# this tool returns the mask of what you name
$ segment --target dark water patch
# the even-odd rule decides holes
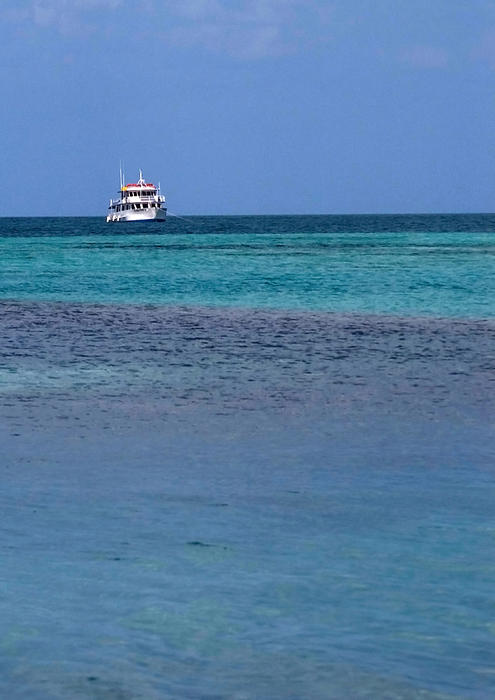
[[[431,241],[422,244],[409,241],[401,241],[401,232],[390,232],[389,237],[380,239],[374,235],[367,239],[346,241],[342,239],[330,240],[324,242],[320,240],[302,239],[295,244],[293,240],[285,242],[273,242],[269,245],[262,239],[257,243],[244,241],[240,238],[224,244],[220,238],[217,243],[210,243],[196,239],[178,244],[173,238],[165,239],[161,243],[141,237],[133,243],[127,242],[120,239],[108,241],[103,237],[99,240],[70,246],[72,251],[83,250],[100,251],[129,251],[137,253],[148,251],[183,252],[189,255],[200,253],[220,253],[237,256],[242,255],[267,256],[310,256],[315,254],[355,253],[391,256],[391,243],[395,243],[394,254],[404,258],[437,256],[444,257],[450,255],[457,257],[461,255],[472,256],[484,255],[493,256],[495,252],[495,246],[490,242],[473,242],[469,246],[453,243]]]
[[[363,410],[424,412],[433,417],[437,410],[487,412],[495,409],[493,361],[495,345],[495,324],[491,321],[413,319],[360,315],[155,307],[5,302],[0,305],[0,324],[4,345],[0,372],[3,416],[31,410],[38,413],[42,405],[52,421],[69,422],[76,412],[80,423],[88,424],[81,407],[88,403],[87,416],[117,409],[124,415],[134,413],[138,422],[202,407],[229,414],[270,408],[303,412],[308,406],[337,414]]]
[[[216,546],[214,545],[197,540],[194,540],[186,543],[190,546],[199,547],[204,547],[207,548]]]

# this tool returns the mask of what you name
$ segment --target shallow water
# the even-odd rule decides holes
[[[466,317],[494,317],[495,304],[495,216],[468,217],[195,217],[188,220],[170,218],[165,224],[144,228],[140,225],[110,226],[98,219],[6,219],[0,222],[0,298],[11,299],[174,305],[191,305],[315,310]]]
[[[0,694],[14,698],[317,698],[489,698],[495,691],[493,606],[494,466],[494,323],[487,268],[482,266],[469,304],[465,293],[457,314],[445,288],[436,301],[442,312],[404,306],[403,290],[392,281],[388,297],[377,294],[379,313],[369,314],[358,293],[350,292],[353,308],[331,304],[319,286],[319,302],[312,307],[305,287],[323,284],[311,279],[312,265],[297,269],[295,248],[285,239],[303,224],[300,217],[266,221],[249,217],[239,220],[212,218],[200,223],[226,229],[191,236],[190,277],[203,268],[206,304],[198,305],[197,288],[177,283],[178,298],[156,296],[156,278],[189,267],[185,231],[118,236],[91,220],[53,220],[37,221],[12,220],[3,239],[0,386],[2,565],[0,572]],[[339,275],[350,278],[349,290],[359,289],[364,269],[376,269],[377,252],[386,237],[387,257],[410,256],[412,234],[428,237],[424,218],[393,217],[404,228],[394,245],[384,219],[316,217],[319,230],[302,232],[296,249],[310,248],[314,264],[316,237],[364,235],[354,246],[376,246],[373,253],[343,247]],[[450,253],[436,252],[443,276],[456,255],[462,278],[466,259],[489,258],[489,218],[443,217],[432,222],[449,240]],[[227,293],[236,274],[253,268],[252,248],[242,248],[251,237],[264,303],[258,303],[242,288],[238,299]],[[296,277],[298,286],[270,288],[274,257]],[[426,275],[430,253],[421,252],[416,272]],[[127,273],[141,265],[140,283]],[[278,220],[280,253],[273,251]],[[126,261],[134,244],[139,249],[132,263]],[[229,273],[228,254],[240,261]],[[87,281],[100,277],[96,292]],[[87,250],[94,238],[95,257]]]

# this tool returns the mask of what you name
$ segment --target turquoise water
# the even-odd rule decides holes
[[[170,220],[161,228],[115,228],[95,219],[6,219],[0,221],[0,436],[1,443],[0,696],[11,698],[274,700],[380,698],[485,700],[495,693],[493,601],[495,512],[494,449],[495,382],[494,257],[495,216],[373,217],[199,217]]]
[[[495,243],[494,238],[495,218],[473,218],[480,231],[472,231],[473,221],[466,221],[466,230],[445,231],[445,221],[429,217],[434,230],[405,230],[400,217],[382,217],[391,230],[380,231],[366,230],[375,221],[356,216],[362,230],[346,230],[346,217],[267,217],[214,217],[170,220],[164,232],[145,232],[136,224],[124,234],[98,220],[42,220],[24,221],[23,236],[10,235],[13,226],[3,223],[8,235],[0,236],[1,298],[171,305],[189,304],[251,308],[268,308],[470,317],[493,317],[495,313]],[[45,226],[53,235],[36,235],[40,227],[45,234]]]

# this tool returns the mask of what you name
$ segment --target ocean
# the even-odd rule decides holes
[[[103,218],[0,218],[0,437],[1,441],[0,696],[15,699],[181,700],[488,699],[495,695],[494,553],[495,537],[495,215],[169,217],[164,225],[106,224]]]

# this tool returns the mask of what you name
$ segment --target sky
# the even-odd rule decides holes
[[[494,212],[495,204],[495,0],[0,0],[0,56],[1,60],[0,143],[4,192],[0,206],[0,216],[105,215],[109,198],[117,195],[120,159],[125,163],[126,181],[135,182],[140,167],[148,181],[160,182],[171,212],[179,214],[308,214],[451,212]]]

